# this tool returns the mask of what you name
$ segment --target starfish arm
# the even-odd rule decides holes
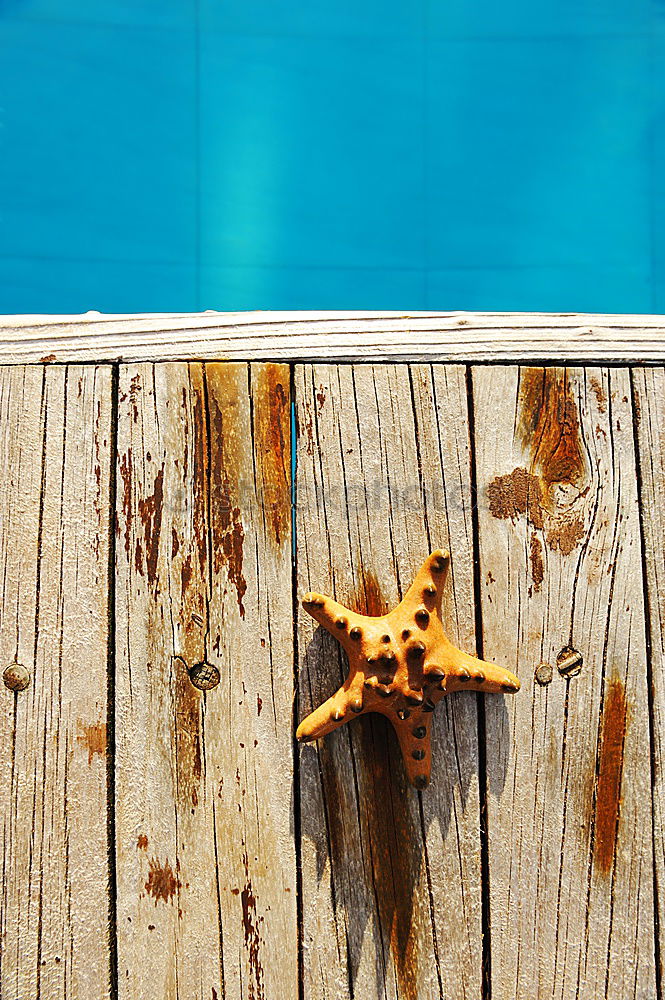
[[[301,602],[304,609],[318,622],[342,642],[346,634],[348,624],[350,620],[360,617],[326,595],[311,592],[304,595]]]
[[[415,610],[418,607],[435,608],[440,609],[445,584],[450,563],[450,553],[446,550],[436,549],[424,562],[400,604],[400,608]]]
[[[356,681],[341,687],[329,698],[302,721],[298,727],[296,737],[299,742],[306,742],[313,741],[326,735],[343,725],[363,710],[362,687],[362,678],[358,677]]]
[[[432,758],[431,753],[431,713],[418,712],[412,714],[408,721],[391,720],[398,739],[405,769],[409,781],[416,789],[423,790],[429,784],[431,773]]]
[[[446,688],[448,692],[461,689],[482,691],[488,693],[516,693],[520,688],[520,682],[516,675],[505,668],[488,662],[464,652],[449,644],[447,652],[448,663]]]

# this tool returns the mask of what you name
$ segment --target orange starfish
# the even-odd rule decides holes
[[[437,549],[424,563],[404,598],[394,610],[381,617],[366,616],[353,612],[324,595],[309,592],[302,600],[303,607],[323,626],[340,641],[348,656],[349,670],[346,680],[336,693],[300,723],[296,736],[299,741],[313,741],[346,724],[355,715],[376,712],[386,716],[396,731],[409,781],[419,790],[429,784],[431,769],[431,719],[435,705],[445,694],[462,689],[489,692],[517,692],[521,686],[518,678],[508,670],[483,661],[458,649],[448,640],[441,623],[441,600],[450,560],[449,553]]]

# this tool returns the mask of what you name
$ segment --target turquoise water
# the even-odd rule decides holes
[[[494,0],[226,0],[0,0],[0,312],[150,311],[318,308],[665,311],[665,3],[661,0],[533,0],[498,5]]]

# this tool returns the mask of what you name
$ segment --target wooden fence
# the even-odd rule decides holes
[[[32,680],[25,691],[0,690],[1,999],[65,1000],[354,1000],[660,1000],[665,904],[665,784],[665,317],[208,313],[194,316],[17,318],[0,323],[0,668],[22,663]],[[432,785],[422,793],[407,785],[393,733],[381,716],[364,716],[312,746],[294,746],[296,722],[334,691],[345,674],[341,649],[299,608],[299,594],[319,590],[364,613],[381,614],[398,601],[427,553],[442,546],[452,552],[444,621],[455,644],[517,672],[523,689],[514,697],[457,693],[444,700],[435,713]],[[189,673],[199,664],[217,667],[221,683],[209,692],[194,688]]]

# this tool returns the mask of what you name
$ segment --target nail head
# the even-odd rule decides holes
[[[220,673],[217,667],[207,662],[203,661],[194,665],[188,669],[188,675],[193,686],[200,690],[210,690],[216,687],[220,681]]]
[[[26,689],[30,683],[30,673],[24,665],[19,663],[12,663],[3,671],[3,680],[6,687],[11,690],[16,692],[20,692]]]
[[[548,685],[552,681],[553,675],[553,668],[548,662],[542,662],[535,668],[535,678],[539,685],[544,686]]]

